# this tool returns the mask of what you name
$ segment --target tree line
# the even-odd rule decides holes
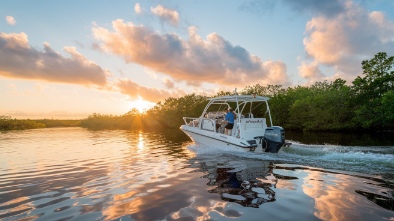
[[[310,86],[298,86],[285,88],[280,85],[269,85],[263,86],[259,84],[248,86],[242,90],[239,94],[254,94],[268,97],[274,125],[282,126],[287,130],[320,131],[389,130],[394,130],[394,56],[389,56],[384,52],[379,52],[371,60],[362,61],[363,76],[359,76],[350,84],[340,78],[330,82],[326,81],[317,82]],[[141,113],[134,109],[123,115],[104,115],[95,113],[80,121],[80,126],[91,129],[132,129],[155,130],[164,130],[168,128],[178,128],[184,123],[182,117],[199,117],[208,102],[209,97],[195,94],[189,94],[178,98],[169,97],[162,102],[158,102],[154,107],[145,112]],[[230,95],[233,93],[221,91],[214,96]]]
[[[81,121],[79,120],[67,120],[45,119],[36,120],[26,119],[13,119],[9,116],[1,115],[0,118],[0,131],[16,130],[33,129],[41,128],[58,127],[69,127],[80,126]]]
[[[274,125],[279,125],[288,130],[319,131],[381,130],[394,130],[394,56],[389,57],[385,52],[379,52],[370,60],[362,61],[363,76],[359,76],[350,84],[340,78],[330,82],[326,81],[318,82],[310,86],[299,86],[284,88],[280,85],[269,85],[263,86],[259,84],[246,87],[240,94],[254,94],[268,97]],[[199,117],[207,103],[209,97],[193,94],[189,94],[182,97],[176,98],[171,97],[162,102],[158,102],[153,108],[142,114],[135,109],[121,116],[93,114],[86,119],[82,120],[81,125],[88,128],[149,129],[177,128],[184,123],[182,117]],[[214,96],[229,95],[233,93],[222,91]]]

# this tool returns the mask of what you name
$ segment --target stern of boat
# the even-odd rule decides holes
[[[290,143],[285,141],[285,132],[283,128],[279,126],[274,126],[266,128],[264,136],[260,137],[261,140],[262,138],[262,147],[265,152],[278,153],[282,148],[286,148],[290,146],[292,144]]]

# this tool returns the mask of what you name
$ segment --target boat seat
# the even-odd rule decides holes
[[[206,118],[215,119],[223,118],[226,114],[226,112],[222,111],[218,111],[216,112],[208,112],[205,116]]]

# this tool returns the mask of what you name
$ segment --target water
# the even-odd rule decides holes
[[[292,147],[278,154],[264,154],[228,152],[224,153],[217,150],[197,146],[190,142],[187,137],[178,130],[161,133],[136,132],[115,130],[111,131],[91,131],[80,128],[53,128],[0,133],[0,220],[262,220],[394,220],[394,145],[364,145],[342,146],[336,143],[323,145],[306,142],[301,143],[294,140]]]

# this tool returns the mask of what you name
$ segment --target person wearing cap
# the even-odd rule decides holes
[[[230,135],[231,137],[232,128],[233,130],[235,116],[234,115],[232,108],[228,108],[228,109],[225,119],[227,121],[227,125],[225,127],[225,133],[226,135]]]

